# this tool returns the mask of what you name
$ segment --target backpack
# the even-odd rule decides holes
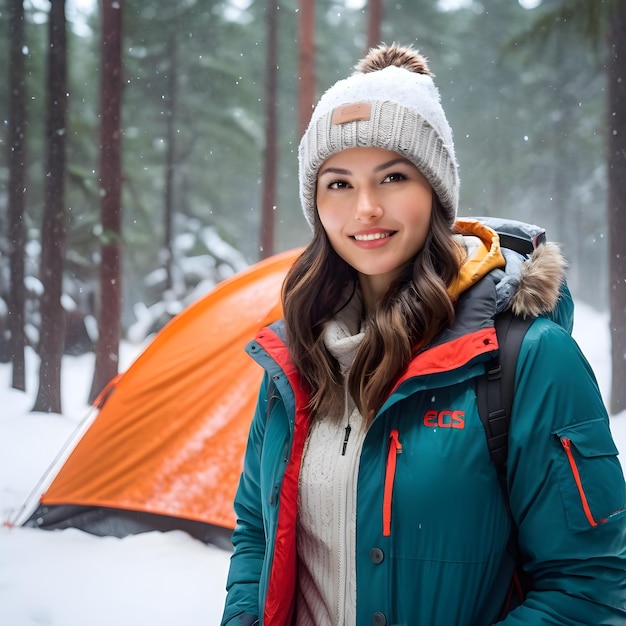
[[[501,484],[506,490],[506,464],[508,453],[508,436],[514,393],[514,385],[517,360],[522,342],[526,332],[534,320],[534,317],[519,317],[508,311],[495,316],[494,323],[499,346],[499,353],[487,362],[485,374],[477,380],[477,401],[480,418],[485,430],[490,457],[495,466]]]
[[[487,363],[485,374],[478,379],[476,392],[479,414],[484,427],[490,456],[496,468],[499,479],[506,493],[506,464],[508,453],[508,434],[514,394],[515,371],[520,347],[526,332],[535,318],[530,316],[520,317],[509,311],[505,311],[494,316],[494,323],[500,351]],[[530,256],[538,245],[546,241],[545,230],[537,226],[513,220],[487,217],[478,217],[477,220],[496,231],[499,236],[501,248],[509,249],[525,256]]]
[[[512,522],[512,529],[507,548],[516,565],[508,596],[502,609],[500,620],[515,606],[512,602],[514,592],[520,604],[532,586],[532,579],[523,569],[517,539],[517,530],[510,510],[506,480],[506,466],[508,454],[508,437],[514,394],[515,373],[521,344],[528,329],[536,318],[530,316],[524,317],[517,316],[509,311],[495,315],[494,324],[499,346],[499,352],[487,362],[484,375],[478,377],[476,390],[479,415],[484,428],[490,457],[496,469],[499,481],[504,494],[509,516]],[[538,227],[510,220],[502,220],[491,218],[476,218],[494,229],[500,237],[501,247],[511,249],[526,256],[531,255],[535,248],[546,240],[544,230]]]

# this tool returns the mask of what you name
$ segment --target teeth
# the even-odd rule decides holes
[[[358,241],[369,241],[383,239],[389,237],[392,233],[376,233],[374,234],[358,235],[354,235],[354,238]]]

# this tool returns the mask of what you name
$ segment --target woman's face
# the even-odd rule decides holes
[[[384,293],[401,268],[423,247],[430,225],[432,206],[432,188],[416,166],[395,152],[379,148],[358,147],[345,150],[328,158],[320,169],[317,181],[316,201],[319,218],[333,248],[339,256],[358,272],[366,303],[369,306]]]

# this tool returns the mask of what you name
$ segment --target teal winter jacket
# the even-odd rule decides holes
[[[456,304],[456,321],[429,348],[417,354],[374,419],[365,437],[359,466],[356,539],[357,625],[398,626],[579,625],[626,625],[626,487],[606,412],[591,368],[570,335],[572,310],[564,295],[557,310],[534,321],[522,344],[516,372],[516,390],[510,429],[507,474],[508,497],[524,568],[534,583],[524,602],[503,616],[515,566],[506,546],[512,529],[506,501],[489,455],[476,401],[476,381],[498,345],[492,318],[499,306],[498,272],[490,272],[461,295]],[[266,371],[253,420],[235,507],[238,522],[233,535],[234,550],[227,585],[228,592],[222,625],[247,626],[258,620],[264,626],[292,625],[297,579],[296,527],[298,476],[307,431],[307,397],[285,344],[282,322],[261,331],[247,349]]]

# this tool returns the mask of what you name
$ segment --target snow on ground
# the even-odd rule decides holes
[[[182,532],[150,533],[126,538],[96,537],[74,529],[50,532],[34,529],[12,528],[6,523],[0,527],[0,624],[8,626],[196,626],[219,625],[225,594],[224,587],[230,553],[200,543]],[[9,388],[11,371],[9,366],[0,364],[0,522],[14,520],[31,492],[87,412],[86,400],[93,370],[93,355],[65,358],[63,365],[63,416],[30,413],[37,387],[37,358],[31,351],[27,353],[27,394]],[[578,304],[574,335],[593,367],[605,399],[608,394],[610,379],[609,335],[607,317],[582,304]],[[626,412],[612,418],[612,430],[622,455],[626,456]],[[121,368],[125,370],[139,350],[124,343],[121,355]]]

